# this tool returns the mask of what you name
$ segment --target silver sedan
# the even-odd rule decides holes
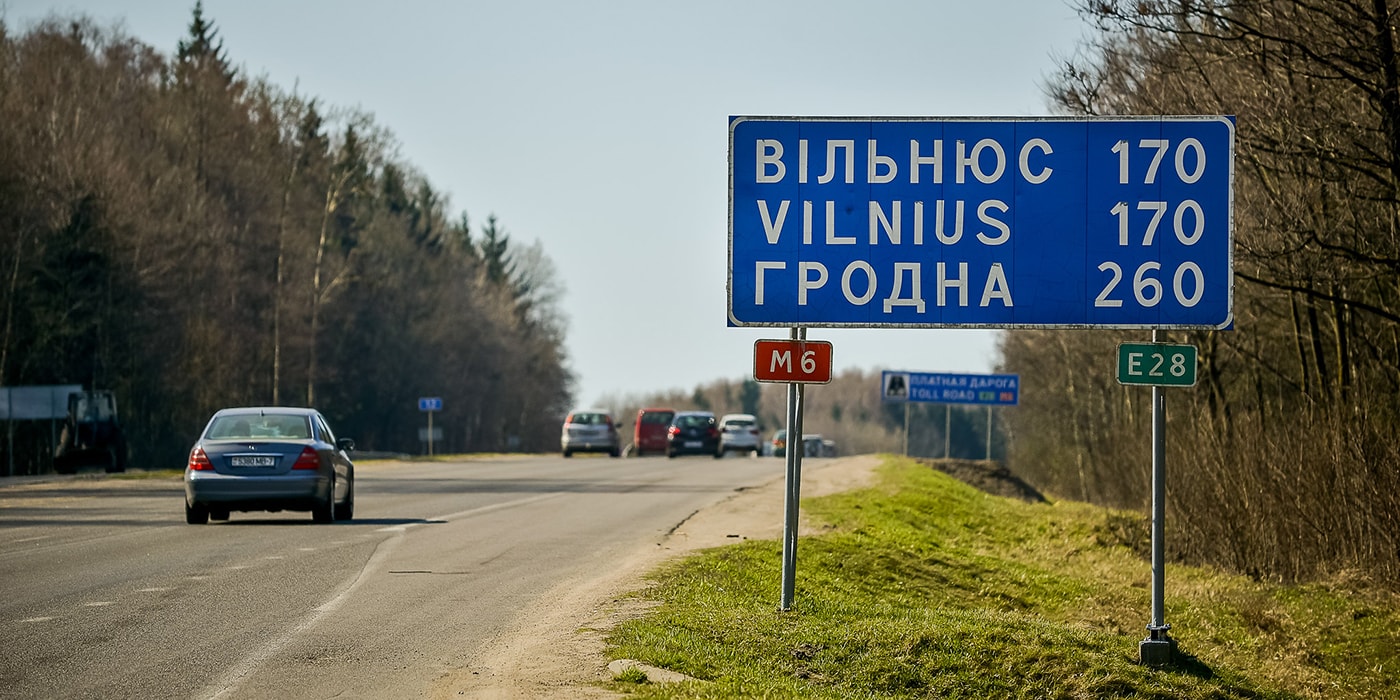
[[[354,449],[354,441],[335,437],[324,417],[315,409],[275,407],[226,408],[215,413],[191,451],[184,475],[186,521],[191,524],[204,524],[211,520],[227,520],[231,511],[310,511],[315,522],[322,523],[352,519],[354,506],[354,465],[347,454]]]

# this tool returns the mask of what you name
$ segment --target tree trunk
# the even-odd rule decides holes
[[[1310,366],[1307,357],[1305,338],[1302,327],[1302,320],[1298,305],[1298,293],[1290,291],[1289,296],[1292,315],[1293,329],[1298,363],[1301,377],[1300,384],[1305,395],[1310,395],[1312,390]]]
[[[1324,398],[1330,399],[1332,395],[1332,384],[1327,364],[1320,324],[1314,299],[1310,295],[1307,299],[1307,313],[1308,329],[1311,336],[1312,350],[1317,371],[1318,383],[1323,393]]]
[[[3,341],[0,345],[0,384],[5,383],[5,371],[7,366],[8,352],[11,345],[12,324],[14,303],[18,285],[18,275],[23,251],[24,235],[21,231],[16,238],[16,249],[11,272],[6,300],[6,314]]]

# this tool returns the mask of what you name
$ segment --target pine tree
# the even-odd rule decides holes
[[[487,225],[482,230],[483,239],[480,245],[480,255],[485,262],[488,279],[497,284],[507,284],[514,275],[514,265],[509,253],[509,237],[504,228],[499,226],[494,214],[488,217]]]

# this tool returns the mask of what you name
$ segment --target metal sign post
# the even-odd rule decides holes
[[[945,410],[945,447],[943,455],[944,460],[950,459],[951,433],[951,404],[944,404]]]
[[[1149,636],[1140,642],[1140,662],[1150,665],[1162,665],[1171,662],[1174,645],[1168,634],[1172,626],[1164,620],[1165,558],[1165,448],[1166,416],[1164,386],[1193,386],[1196,381],[1197,350],[1194,346],[1157,343],[1157,330],[1153,329],[1152,344],[1122,343],[1119,348],[1118,367],[1118,381],[1125,385],[1151,385],[1152,414],[1151,595],[1151,618],[1147,628]]]
[[[787,438],[785,450],[786,476],[785,508],[780,609],[785,612],[792,608],[795,590],[795,577],[801,478],[803,415],[804,383],[792,382],[788,384],[787,429]],[[792,339],[796,341],[806,340],[806,329],[792,328]]]
[[[1150,636],[1140,642],[1140,661],[1145,664],[1158,665],[1170,662],[1172,654],[1172,643],[1168,635],[1171,626],[1164,619],[1165,454],[1165,413],[1164,396],[1160,386],[1152,386],[1152,480],[1151,569],[1152,589],[1151,620],[1147,628]]]
[[[986,445],[985,460],[990,461],[992,442],[993,419],[992,406],[988,404],[987,409],[987,428]]]
[[[808,341],[806,328],[792,327],[789,340],[761,339],[755,342],[754,363],[754,379],[759,382],[786,383],[788,387],[786,462],[786,483],[782,567],[781,611],[789,611],[792,605],[795,587],[796,550],[799,515],[801,467],[804,445],[802,438],[805,384],[829,383],[831,378],[833,348],[829,341]]]
[[[903,448],[903,456],[908,457],[909,455],[910,412],[910,403],[906,401],[904,407],[904,425]]]
[[[427,413],[427,455],[431,457],[434,453],[434,443],[433,414],[442,409],[442,399],[439,397],[425,397],[418,400],[419,410]]]

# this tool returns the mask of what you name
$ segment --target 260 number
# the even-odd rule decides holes
[[[1189,308],[1200,302],[1204,292],[1204,274],[1196,263],[1187,261],[1181,264],[1174,273],[1172,286],[1175,299],[1181,306]],[[1133,276],[1133,294],[1140,306],[1147,308],[1155,307],[1161,302],[1164,292],[1161,281],[1154,276],[1162,267],[1159,262],[1151,261],[1140,265]],[[1117,308],[1123,305],[1123,300],[1110,297],[1123,279],[1123,269],[1115,262],[1104,262],[1097,268],[1102,272],[1109,272],[1111,277],[1095,300],[1094,307]],[[1186,293],[1186,277],[1191,277],[1192,292]]]

